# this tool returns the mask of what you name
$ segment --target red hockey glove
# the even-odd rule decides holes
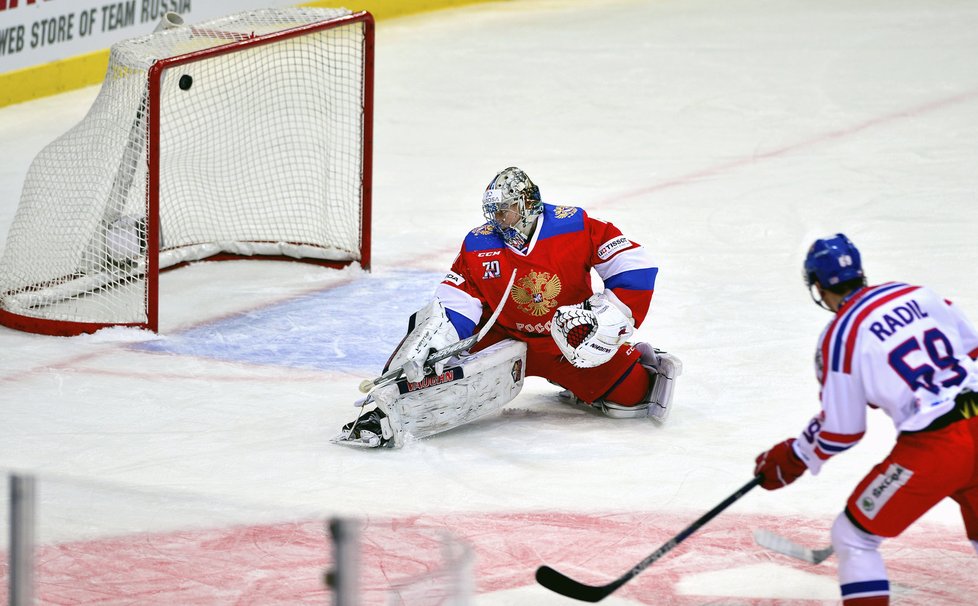
[[[794,453],[793,444],[796,438],[791,438],[776,445],[756,458],[755,475],[762,476],[761,486],[767,490],[774,490],[779,489],[795,481],[806,471],[807,467],[803,461]]]

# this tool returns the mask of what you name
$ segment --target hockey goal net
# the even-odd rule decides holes
[[[369,13],[334,9],[290,8],[251,11],[193,25],[183,25],[113,45],[102,89],[84,120],[40,152],[31,165],[0,263],[0,324],[43,334],[73,335],[117,324],[158,330],[159,270],[202,259],[267,258],[300,260],[338,267],[356,263],[369,270],[373,36],[373,20]]]

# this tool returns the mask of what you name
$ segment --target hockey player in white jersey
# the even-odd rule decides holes
[[[832,544],[839,558],[838,574],[845,606],[880,606],[889,604],[889,581],[878,547],[885,538],[895,537],[946,496],[959,503],[968,538],[978,552],[978,364],[978,333],[961,309],[926,288],[893,282],[867,287],[858,250],[847,237],[841,234],[818,240],[810,247],[804,264],[805,280],[816,302],[836,314],[821,335],[815,357],[822,409],[795,438],[785,440],[757,457],[755,473],[762,477],[762,487],[773,491],[791,483],[808,470],[815,476],[827,459],[850,448],[860,440],[865,432],[867,408],[879,408],[890,417],[899,433],[893,450],[858,483],[831,529]]]

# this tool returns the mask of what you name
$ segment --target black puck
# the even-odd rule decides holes
[[[190,89],[193,83],[193,78],[189,74],[185,74],[180,77],[178,85],[180,89],[185,91]]]

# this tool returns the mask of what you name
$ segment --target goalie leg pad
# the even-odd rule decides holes
[[[523,385],[525,377],[526,343],[514,340],[504,340],[478,352],[459,359],[458,364],[447,367],[441,375],[426,377],[422,382],[412,383],[403,379],[394,384],[375,390],[372,395],[389,419],[395,447],[401,447],[407,440],[424,438],[462,425],[499,410],[518,395]]]
[[[682,373],[682,364],[678,357],[657,349],[646,343],[639,342],[634,346],[641,353],[640,362],[642,368],[650,375],[651,387],[643,401],[633,406],[626,406],[602,400],[598,400],[589,406],[568,390],[561,391],[558,396],[569,403],[582,407],[600,410],[604,415],[614,418],[629,418],[650,417],[658,423],[664,423],[671,408],[674,392],[676,378]]]
[[[659,423],[664,423],[671,409],[674,393],[676,378],[682,374],[682,363],[676,356],[657,349],[646,343],[637,343],[636,348],[641,354],[640,363],[649,372],[653,382],[647,401],[648,415]]]

